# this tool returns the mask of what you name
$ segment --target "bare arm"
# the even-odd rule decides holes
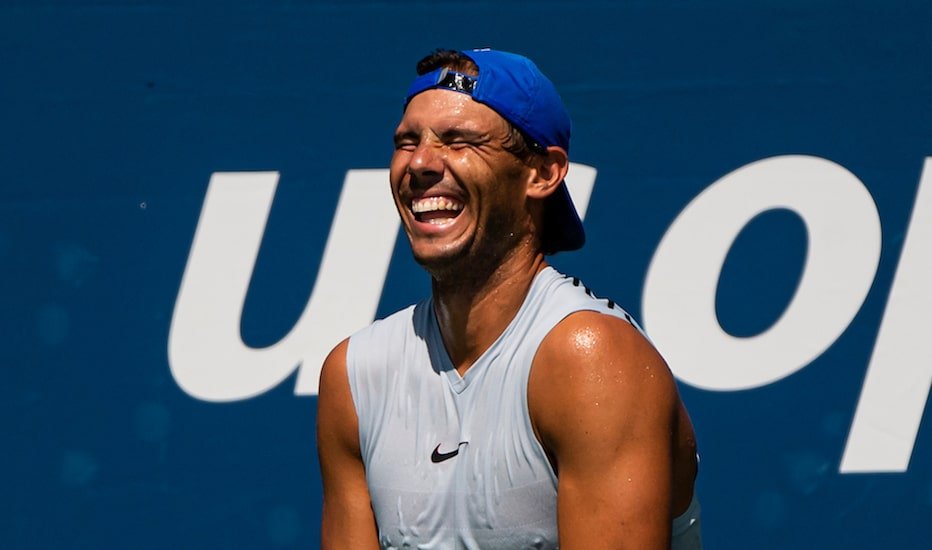
[[[360,449],[358,433],[358,421],[352,399],[346,369],[346,352],[349,340],[345,340],[330,353],[325,361],[321,372],[318,407],[317,444],[323,483],[324,504],[321,533],[323,549],[363,549],[379,547],[375,521],[371,506]]]
[[[679,400],[673,378],[662,358],[638,331],[623,320],[593,312],[579,312],[562,321],[544,340],[535,358],[528,389],[530,414],[538,434],[558,472],[558,525],[561,549],[630,548],[641,550],[669,548],[673,494],[674,435],[678,430]]]

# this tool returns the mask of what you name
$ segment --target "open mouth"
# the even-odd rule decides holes
[[[450,197],[436,196],[432,197],[424,197],[413,200],[411,204],[411,210],[418,222],[428,223],[434,225],[441,225],[452,222],[460,213],[464,207],[463,203]]]

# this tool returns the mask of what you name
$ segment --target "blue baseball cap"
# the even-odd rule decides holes
[[[442,67],[417,77],[408,89],[405,106],[418,94],[429,89],[446,89],[470,95],[473,100],[488,106],[521,131],[530,141],[529,145],[535,150],[557,145],[569,153],[571,121],[567,110],[553,84],[530,59],[516,54],[488,49],[476,49],[459,52],[474,62],[478,68],[479,76],[464,74]],[[558,189],[547,198],[544,205],[544,223],[541,238],[544,254],[580,249],[585,242],[584,229],[565,183],[561,182]]]

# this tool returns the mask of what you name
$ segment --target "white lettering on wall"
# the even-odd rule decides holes
[[[932,158],[926,158],[907,234],[861,394],[840,467],[840,472],[903,472],[907,470],[932,383],[932,278]]]
[[[696,197],[675,220],[663,238],[651,262],[644,287],[643,308],[644,323],[679,379],[706,390],[735,391],[767,385],[800,370],[826,350],[843,332],[862,305],[877,270],[881,246],[880,221],[873,200],[861,182],[843,167],[818,157],[782,156],[751,163],[721,178]],[[278,172],[217,173],[212,175],[175,307],[169,339],[169,363],[176,382],[191,396],[212,402],[247,399],[273,388],[299,368],[295,394],[316,395],[321,362],[336,343],[373,320],[380,299],[399,224],[387,187],[387,170],[349,170],[346,176],[312,293],[298,322],[281,341],[260,350],[244,344],[239,330],[244,303],[278,181]],[[908,231],[839,471],[843,472],[906,472],[932,383],[932,298],[928,281],[932,281],[932,158],[926,159]],[[756,215],[775,209],[789,209],[805,222],[809,244],[801,280],[783,315],[763,333],[745,339],[729,335],[720,327],[715,310],[715,293],[725,258],[738,235]],[[585,214],[597,174],[594,168],[574,163],[567,183],[582,218]]]
[[[262,349],[251,348],[242,341],[240,324],[244,303],[279,177],[277,172],[216,173],[212,176],[175,306],[169,338],[169,359],[172,375],[181,388],[193,397],[210,401],[244,400],[270,390],[301,366],[296,385],[296,395],[317,394],[320,367],[327,354],[342,339],[371,322],[375,316],[400,224],[389,191],[387,170],[348,170],[310,300],[296,324],[281,341]],[[566,183],[582,218],[585,213],[597,174],[595,168],[573,163]]]
[[[792,155],[769,158],[746,165],[714,182],[687,206],[665,234],[651,262],[646,279],[643,298],[643,316],[646,328],[678,378],[696,387],[713,390],[734,391],[766,385],[798,371],[824,352],[845,330],[866,298],[879,262],[881,243],[880,221],[873,199],[859,179],[841,166],[817,157]],[[808,233],[808,250],[803,273],[795,293],[781,317],[763,333],[750,337],[735,337],[722,330],[715,311],[716,288],[726,255],[742,229],[756,216],[771,209],[790,209],[803,219]]]

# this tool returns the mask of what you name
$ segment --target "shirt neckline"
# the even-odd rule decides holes
[[[433,304],[433,296],[428,300],[429,312],[428,316],[429,326],[429,352],[432,362],[439,367],[440,374],[445,377],[453,390],[458,394],[462,394],[481,373],[497,354],[509,334],[513,332],[520,319],[524,317],[531,301],[530,298],[535,295],[538,288],[548,277],[544,277],[545,273],[555,272],[554,268],[549,265],[536,274],[519,309],[503,331],[469,368],[464,375],[460,375],[454,366],[445,347]]]

